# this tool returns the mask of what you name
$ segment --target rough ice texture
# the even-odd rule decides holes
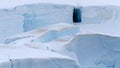
[[[87,34],[85,35],[79,35],[74,38],[68,45],[67,43],[67,48],[70,52],[71,51],[75,52],[78,59],[82,67],[89,67],[97,65],[96,66],[102,65],[103,66],[104,64],[105,68],[118,68],[120,67],[119,62],[120,64],[119,60],[120,56],[120,38],[116,37],[112,37],[104,35],[92,34]]]
[[[113,18],[115,22],[115,20],[119,20],[120,17],[119,16],[120,12],[119,14],[120,7],[114,6],[90,6],[86,7],[83,7],[82,10],[82,21],[83,23],[92,24],[90,23],[94,24],[98,24],[113,20]]]
[[[11,36],[17,34],[21,33],[25,31],[28,31],[39,28],[53,24],[57,23],[61,23],[62,21],[62,23],[66,22],[71,23],[72,21],[73,6],[63,5],[47,4],[32,4],[34,5],[29,5],[19,6],[12,9],[6,9],[0,10],[0,25],[1,23],[0,28],[0,38],[3,38]]]
[[[37,4],[39,5],[28,5],[25,7],[26,11],[29,11],[27,12],[26,12],[23,14],[24,18],[24,27],[23,25],[24,31],[27,31],[42,27],[52,24],[64,22],[63,23],[65,22],[72,23],[73,19],[72,21],[73,9],[73,7],[71,6],[55,5],[41,5]]]
[[[24,32],[23,31],[23,27],[22,29],[23,23],[22,16],[13,14],[9,14],[10,12],[6,12],[4,11],[2,12],[1,10],[0,14],[1,12],[0,17],[0,39],[4,39],[3,38],[11,36],[16,34]],[[7,13],[8,13],[8,14],[7,14]]]
[[[62,5],[46,4],[33,4],[31,5],[27,5],[16,7],[12,9],[6,9],[0,10],[0,17],[1,15],[0,20],[0,25],[1,23],[0,30],[0,38],[4,38],[10,36],[21,33],[25,31],[27,31],[39,28],[53,24],[58,23],[72,23],[73,21],[73,8],[75,7],[67,5]],[[80,7],[80,9],[82,12],[82,23],[85,24],[97,24],[109,22],[119,22],[119,18],[120,18],[119,16],[120,12],[119,14],[120,7],[114,6],[91,6],[87,7]],[[9,29],[6,28],[10,27],[9,28]]]

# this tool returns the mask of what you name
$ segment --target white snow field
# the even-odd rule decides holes
[[[8,9],[0,10],[0,41],[0,68],[120,68],[120,60],[119,62],[120,54],[120,32],[119,30],[120,28],[119,18],[120,19],[119,13],[120,7],[114,6],[96,6],[80,7],[76,7],[67,5],[39,4],[34,4],[30,5],[27,5],[16,7],[13,9]],[[82,12],[82,22],[77,23],[73,23],[73,9],[75,8],[79,8]]]

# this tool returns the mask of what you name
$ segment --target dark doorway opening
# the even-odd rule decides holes
[[[81,10],[76,8],[74,8],[73,13],[73,22],[76,23],[80,23],[81,21],[82,16],[81,15]]]

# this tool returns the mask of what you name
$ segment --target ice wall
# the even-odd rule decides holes
[[[120,15],[119,10],[120,12],[120,7],[114,6],[89,6],[87,7],[83,7],[82,10],[82,21],[83,23],[92,24],[90,23],[94,24],[98,24],[103,23],[110,21],[109,22],[113,21],[113,22],[120,19],[119,13]]]
[[[73,7],[72,6],[62,5],[56,5],[42,4],[38,4],[36,5],[29,5],[25,6],[27,12],[26,12],[23,14],[24,18],[24,26],[23,24],[24,31],[34,30],[32,29],[34,29],[43,27],[49,25],[57,23],[66,22],[66,23],[70,23],[74,20],[72,20],[73,11]]]
[[[71,23],[72,21],[73,6],[63,5],[47,4],[33,4],[29,5],[19,6],[12,9],[4,9],[0,10],[0,38],[3,38],[11,36],[17,34],[21,33],[25,31],[28,31],[39,28],[49,25],[57,23],[65,22],[66,23]]]
[[[2,39],[6,37],[8,37],[12,35],[19,34],[17,33],[22,33],[23,31],[23,26],[22,28],[23,24],[23,17],[20,15],[16,15],[16,13],[15,13],[11,10],[0,10],[0,39]]]
[[[21,33],[25,31],[29,31],[35,29],[50,25],[58,23],[73,23],[73,12],[74,8],[80,9],[81,11],[81,16],[82,14],[81,20],[82,22],[80,23],[84,24],[94,24],[107,23],[105,22],[111,23],[115,22],[116,24],[117,25],[119,25],[120,17],[120,7],[114,6],[96,6],[80,7],[82,6],[78,7],[75,7],[67,5],[63,5],[47,4],[33,4],[29,5],[19,6],[12,9],[6,9],[0,10],[0,25],[1,23],[0,28],[0,38],[4,38],[10,36]],[[104,25],[105,24],[101,25],[103,27]],[[115,24],[111,24],[111,25],[115,25]],[[78,18],[80,18],[79,16]],[[109,25],[108,23],[107,25]],[[87,25],[89,26],[91,25]],[[99,24],[98,26],[100,26]],[[9,26],[9,30],[8,28]]]
[[[85,67],[86,68],[88,67],[93,68],[94,66],[100,66],[100,67],[101,68],[103,67],[101,66],[105,66],[102,68],[118,68],[120,67],[119,61],[120,55],[120,38],[118,37],[112,37],[104,35],[91,34],[87,34],[85,35],[81,35],[77,36],[67,45],[67,49],[71,52],[75,52],[77,57],[78,57],[78,59],[80,63],[83,68]],[[96,68],[100,68],[98,67],[94,67]]]

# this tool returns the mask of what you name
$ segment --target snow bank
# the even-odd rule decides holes
[[[71,52],[75,52],[78,59],[80,63],[83,68],[86,67],[91,67],[93,64],[93,66],[97,65],[100,66],[100,65],[104,66],[108,68],[108,67],[113,68],[115,67],[118,68],[120,67],[118,59],[120,58],[120,38],[118,37],[112,37],[104,35],[91,34],[88,34],[84,35],[79,35],[74,38],[69,44],[68,43],[66,48]]]
[[[8,44],[12,42],[13,42],[23,39],[23,40],[27,39],[28,41],[28,38],[32,39],[32,40],[41,42],[46,43],[54,40],[60,37],[67,36],[72,36],[79,32],[79,28],[73,25],[65,23],[58,23],[60,24],[56,24],[48,26],[43,28],[37,29],[30,31],[20,34],[19,34],[15,36],[9,37],[4,40],[5,43]]]
[[[37,68],[41,67],[44,68],[50,68],[48,67],[53,68],[79,68],[78,63],[75,63],[77,62],[73,59],[69,57],[65,56],[52,52],[44,50],[36,49],[27,48],[22,46],[10,45],[0,45],[0,55],[1,53],[0,60],[0,68],[34,68],[32,67]]]

